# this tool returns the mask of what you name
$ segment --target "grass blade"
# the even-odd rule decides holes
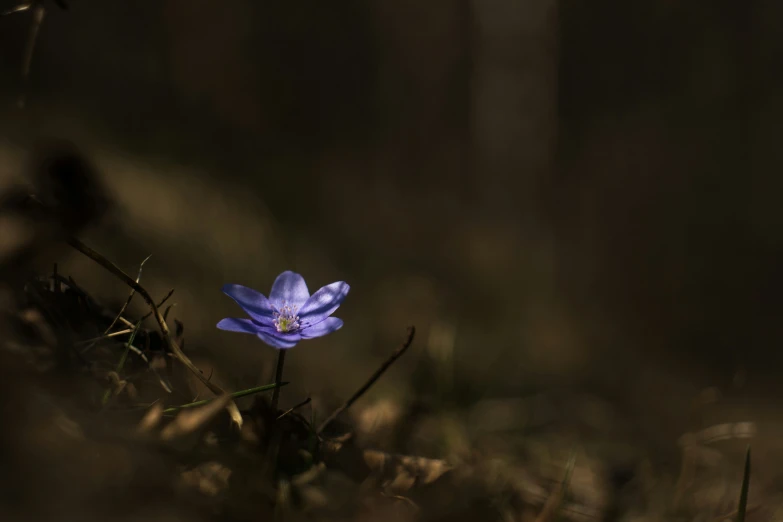
[[[230,397],[234,399],[240,398],[255,394],[273,390],[279,386],[281,387],[288,384],[288,382],[281,382],[279,385],[275,383],[239,391],[229,394]],[[182,409],[196,407],[204,405],[216,399],[217,397],[214,398],[206,399],[178,406],[171,407],[164,410],[162,414],[168,414],[173,413]]]
[[[576,459],[576,450],[574,450],[571,455],[567,463],[563,480],[550,495],[545,504],[541,512],[536,519],[536,522],[551,522],[555,520],[564,502],[574,468]]]
[[[138,321],[135,326],[129,337],[128,341],[125,345],[125,349],[116,368],[116,373],[119,374],[122,370],[127,359],[130,348],[133,343],[141,325],[141,321]],[[110,398],[112,393],[112,389],[110,388],[105,391],[102,400],[102,406],[106,406]]]

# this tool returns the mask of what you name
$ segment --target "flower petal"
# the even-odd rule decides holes
[[[217,328],[222,330],[235,332],[255,334],[259,331],[260,325],[250,319],[242,318],[224,318],[217,324]]]
[[[288,349],[294,347],[303,337],[298,333],[286,333],[284,334],[263,328],[256,331],[257,337],[265,343],[275,348],[282,349]]]
[[[343,320],[335,317],[329,317],[324,320],[316,324],[306,328],[301,331],[301,337],[304,339],[310,339],[324,336],[337,330],[343,326]]]
[[[316,291],[298,311],[300,322],[304,328],[317,324],[322,321],[332,314],[339,307],[346,297],[351,287],[347,283],[340,281],[325,286]]]
[[[276,278],[271,290],[269,299],[275,306],[279,306],[283,301],[287,304],[293,306],[301,306],[307,301],[310,296],[307,286],[304,279],[301,275],[291,271],[285,271]]]
[[[237,302],[247,314],[257,321],[263,324],[271,324],[273,319],[271,306],[267,298],[262,294],[250,288],[236,284],[227,284],[223,286],[223,292]]]

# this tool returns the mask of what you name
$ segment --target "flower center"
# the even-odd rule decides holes
[[[284,333],[296,331],[300,328],[299,317],[296,313],[298,307],[288,305],[283,302],[280,307],[274,310],[273,314],[274,318],[273,323],[278,332]]]

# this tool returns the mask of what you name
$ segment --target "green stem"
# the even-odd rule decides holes
[[[269,384],[262,386],[239,391],[230,394],[231,397],[235,399],[271,390],[279,390],[279,388],[288,384],[288,382],[278,382],[280,383]],[[209,403],[216,398],[211,398],[177,406],[171,407],[164,410],[162,414],[170,414],[182,409],[197,407]]]
[[[285,362],[286,350],[279,349],[275,375],[275,383],[277,384],[281,383],[282,379],[283,371]],[[276,415],[278,410],[279,396],[280,392],[280,388],[279,386],[274,389],[271,401],[272,412]]]

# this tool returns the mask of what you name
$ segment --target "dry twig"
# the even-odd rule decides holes
[[[332,413],[320,426],[317,432],[320,434],[341,414],[366,393],[369,389],[385,372],[391,365],[405,353],[412,343],[415,335],[415,327],[411,325],[408,329],[406,338],[402,345],[395,350],[391,355],[376,371],[361,388],[360,388],[339,408]]]
[[[181,349],[171,336],[165,320],[149,293],[138,283],[110,261],[77,238],[72,237],[68,239],[68,244],[103,267],[141,295],[151,309],[167,346],[173,354],[177,358],[209,388],[215,395],[220,396],[227,394],[224,390],[206,378]],[[242,426],[242,417],[234,401],[229,399],[226,406],[233,420],[238,426]]]
[[[292,407],[277,417],[277,420],[279,420],[293,412],[298,409],[310,403],[312,398],[308,397],[303,401]]]
[[[31,68],[32,58],[40,29],[46,14],[46,7],[43,0],[29,0],[0,13],[0,17],[28,11],[32,11],[33,18],[23,59],[22,68],[22,80],[24,84],[23,90],[18,99],[18,104],[20,108],[24,108],[26,101],[26,86]],[[63,0],[55,0],[55,2],[62,10],[68,10],[68,4]]]

